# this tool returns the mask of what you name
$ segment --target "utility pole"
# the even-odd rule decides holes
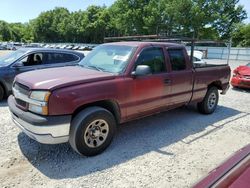
[[[193,31],[193,35],[191,45],[191,49],[190,60],[193,65],[193,59],[194,51],[195,37],[195,31]]]
[[[232,42],[232,37],[231,37],[228,44],[228,51],[227,64],[228,66],[230,57]]]

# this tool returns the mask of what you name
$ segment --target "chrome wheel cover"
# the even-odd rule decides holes
[[[84,133],[84,141],[87,146],[91,148],[96,148],[100,146],[106,141],[109,131],[109,127],[108,123],[104,120],[103,119],[99,119],[90,123],[87,127]]]
[[[217,100],[217,95],[215,93],[211,93],[208,98],[208,109],[211,110],[216,106]]]

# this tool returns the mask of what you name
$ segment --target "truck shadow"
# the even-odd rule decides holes
[[[242,88],[233,87],[232,90],[240,92],[249,93],[250,93],[250,89]]]
[[[6,99],[2,100],[4,101],[0,101],[0,107],[4,107],[8,106]]]
[[[21,151],[31,164],[47,177],[54,179],[76,178],[96,172],[105,170],[126,162],[135,158],[151,152],[157,152],[160,154],[172,157],[176,154],[168,150],[168,146],[177,142],[182,142],[182,144],[191,144],[202,137],[211,134],[227,125],[228,123],[245,116],[250,115],[233,109],[221,106],[218,107],[215,113],[211,115],[201,115],[193,108],[186,109],[185,107],[156,115],[121,125],[113,142],[105,152],[95,157],[83,157],[73,151],[68,144],[52,145],[44,145],[30,139],[23,133],[18,134],[18,140]],[[207,127],[210,127],[209,132],[205,131]]]

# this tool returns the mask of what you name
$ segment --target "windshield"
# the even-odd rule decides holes
[[[0,66],[4,66],[9,65],[14,62],[22,56],[26,51],[20,50],[19,50],[9,53],[6,55],[0,58]]]
[[[128,63],[136,48],[135,47],[119,45],[102,45],[97,47],[86,56],[79,64],[81,66],[88,68],[97,69],[95,70],[115,73],[119,73],[123,72],[126,68]]]

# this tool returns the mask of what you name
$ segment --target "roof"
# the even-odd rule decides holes
[[[163,45],[167,47],[183,47],[184,45],[176,43],[164,42],[149,42],[133,41],[127,41],[129,42],[125,41],[127,42],[117,42],[107,43],[103,45],[122,45],[136,47],[141,47],[151,45]]]
[[[62,49],[46,48],[19,48],[18,50],[26,51],[26,53],[33,52],[49,52],[47,51],[52,52],[64,52],[83,55],[85,54],[72,50]]]

